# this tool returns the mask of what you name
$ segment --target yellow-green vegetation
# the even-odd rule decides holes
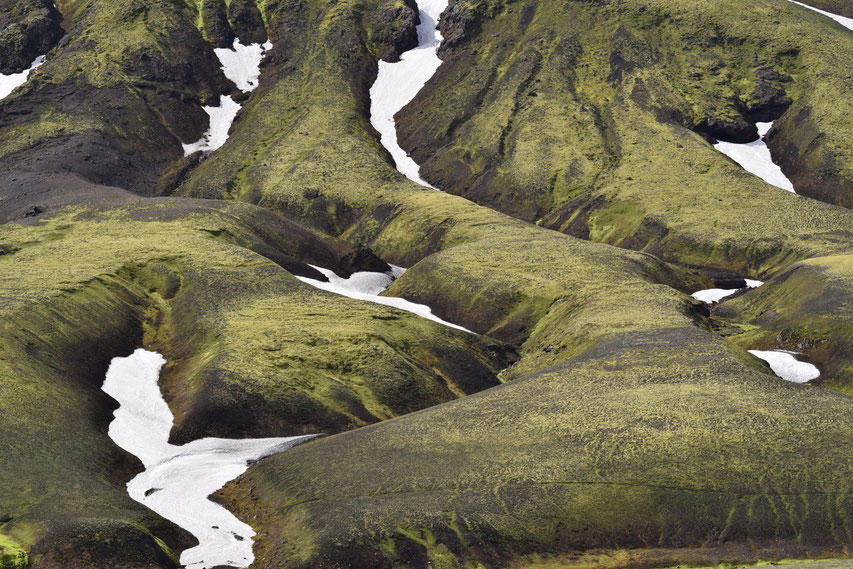
[[[8,536],[0,534],[0,568],[5,569],[27,569],[29,565],[28,555],[26,549]]]
[[[853,54],[853,35],[830,20],[784,0],[724,1],[710,3],[634,0],[622,2],[458,1],[441,26],[451,43],[443,50],[444,62],[437,75],[399,117],[402,144],[422,164],[426,177],[440,187],[529,221],[586,238],[650,252],[678,262],[729,267],[740,271],[769,272],[794,258],[844,250],[836,244],[840,237],[848,247],[853,219],[849,212],[787,194],[742,170],[693,131],[709,120],[747,127],[744,118],[767,112],[758,96],[783,90],[795,101],[771,138],[771,147],[803,194],[853,207],[853,172],[848,68]]]
[[[343,299],[301,283],[279,265],[251,249],[305,257],[318,264],[323,257],[340,260],[352,252],[345,244],[304,231],[261,209],[246,205],[163,199],[115,203],[109,208],[76,208],[35,224],[0,227],[0,289],[3,299],[0,324],[0,438],[5,442],[0,459],[0,518],[9,523],[2,530],[33,526],[26,548],[36,557],[73,560],[90,555],[107,560],[159,559],[166,566],[174,548],[186,547],[188,538],[128,498],[122,486],[138,466],[112,443],[105,432],[114,404],[100,390],[109,360],[143,346],[163,352],[169,359],[162,386],[176,415],[175,440],[186,440],[210,433],[229,436],[337,431],[430,406],[497,384],[496,372],[511,362],[512,354],[499,342],[451,329],[390,308]]]
[[[688,547],[706,564],[726,557],[712,547],[732,543],[768,544],[777,557],[802,557],[835,550],[850,539],[851,493],[849,441],[851,398],[813,386],[788,383],[744,365],[730,342],[687,325],[677,329],[614,334],[572,360],[479,394],[390,421],[316,441],[253,467],[227,495],[230,506],[247,515],[257,510],[275,512],[266,533],[277,532],[287,540],[295,519],[301,529],[293,549],[261,541],[259,567],[306,567],[349,558],[357,567],[403,559],[406,566],[418,566],[447,548],[456,558],[454,567],[497,564],[528,552],[581,551],[604,544],[609,548]],[[756,560],[757,551],[746,547],[742,561]],[[393,553],[378,544],[393,541]],[[242,499],[249,490],[258,501]],[[422,538],[409,538],[414,528]]]
[[[685,117],[714,116],[719,103],[735,95],[734,87],[754,84],[753,53],[757,53],[759,67],[794,75],[799,82],[783,83],[793,96],[801,92],[817,66],[787,55],[791,44],[778,38],[778,27],[761,24],[764,18],[782,18],[792,26],[802,26],[842,47],[853,41],[819,20],[803,22],[798,7],[768,0],[751,5],[700,7],[694,3],[680,11],[655,5],[645,8],[623,3],[618,10],[579,2],[500,6],[471,40],[478,53],[461,50],[448,56],[437,77],[401,115],[403,133],[423,146],[413,149],[440,186],[455,192],[464,185],[472,199],[562,231],[652,253],[680,263],[729,268],[749,275],[768,274],[800,258],[846,251],[853,237],[853,214],[846,210],[788,194],[746,173],[668,113]],[[370,239],[402,209],[418,208],[423,216],[450,202],[445,196],[420,195],[392,169],[367,121],[366,91],[373,78],[370,62],[385,49],[362,39],[376,36],[379,23],[352,15],[379,9],[361,0],[327,6],[317,1],[301,8],[279,5],[269,13],[273,38],[288,61],[267,67],[267,79],[249,103],[226,148],[194,170],[181,193],[203,197],[232,197],[260,204],[349,239]],[[669,56],[650,68],[628,64],[617,83],[607,79],[613,42],[641,58],[652,47],[670,46]],[[697,52],[681,48],[695,43],[683,34],[699,34],[716,24],[736,26]],[[716,58],[726,74],[741,73],[744,80],[712,76],[692,77],[693,70],[707,66],[703,58]],[[501,170],[514,182],[502,185],[494,175],[494,156],[503,155]],[[675,95],[680,91],[693,93],[696,110]],[[474,179],[481,174],[488,180],[481,200]],[[537,14],[522,35],[522,14]],[[281,22],[289,22],[291,34],[275,36]],[[753,22],[761,37],[744,43]],[[509,122],[513,115],[514,132],[502,134],[500,126]],[[634,38],[621,22],[637,20]],[[529,86],[522,69],[537,73]],[[440,139],[445,146],[434,148],[427,143]],[[454,214],[464,205],[445,207]],[[411,248],[395,245],[411,257]]]
[[[744,117],[777,110],[783,88],[793,104],[770,144],[787,153],[817,128],[827,134],[789,161],[828,187],[847,176],[849,95],[843,82],[853,40],[825,21],[783,0],[692,2],[685,0],[458,2],[445,15],[445,63],[420,97],[399,116],[404,141],[447,193],[423,189],[397,173],[368,122],[368,92],[379,58],[393,58],[413,41],[414,6],[397,0],[183,0],[59,0],[69,35],[0,115],[0,219],[20,222],[0,226],[0,436],[0,535],[38,567],[173,566],[188,537],[127,498],[122,485],[140,466],[110,442],[105,432],[114,403],[99,390],[109,359],[143,345],[167,356],[160,385],[176,418],[173,443],[205,436],[331,434],[257,465],[220,496],[257,530],[256,567],[424,567],[478,569],[579,561],[609,567],[695,565],[844,555],[853,535],[852,399],[834,390],[782,382],[743,348],[775,346],[806,350],[825,369],[826,385],[847,390],[853,212],[769,187],[730,163],[694,131],[748,133]],[[209,156],[182,157],[179,141],[195,140],[208,123],[199,106],[228,91],[211,47],[268,33],[275,46],[224,147]],[[292,275],[319,276],[308,264],[349,272],[387,268],[378,257],[411,268],[386,292],[430,305],[439,316],[478,332],[470,335],[392,309],[341,298],[308,287]],[[713,286],[709,277],[682,266],[723,268],[745,276],[778,275],[764,286],[717,308],[714,316],[685,293]],[[147,195],[177,188],[175,198],[132,198],[127,190]]]
[[[818,366],[822,374],[821,383],[853,396],[853,288],[853,255],[812,258],[793,265],[760,288],[747,295],[722,304],[714,312],[715,316],[727,321],[752,325],[742,333],[730,338],[743,347],[759,349],[784,349],[807,354],[808,360]]]
[[[771,544],[745,546],[741,544],[727,544],[717,548],[715,554],[718,558],[728,560],[708,565],[707,560],[710,556],[708,551],[702,552],[687,548],[650,548],[611,550],[598,550],[568,555],[544,556],[535,554],[511,564],[511,569],[557,569],[561,568],[582,569],[625,569],[648,568],[673,569],[748,569],[766,567],[774,567],[780,569],[847,569],[853,564],[852,560],[838,560],[819,561],[812,559],[787,559],[779,557],[778,551],[774,555]],[[773,561],[745,562],[741,560],[759,558],[766,554]]]
[[[40,167],[74,173],[87,180],[153,194],[160,172],[183,155],[180,143],[195,141],[207,127],[208,119],[201,106],[229,89],[215,56],[195,26],[196,10],[184,2],[134,0],[127,2],[93,2],[86,0],[59,0],[67,35],[46,61],[17,92],[2,103],[16,108],[0,114],[0,157],[20,168],[40,156]]]

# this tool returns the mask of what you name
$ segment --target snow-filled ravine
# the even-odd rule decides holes
[[[339,276],[332,271],[324,268],[310,265],[328,278],[328,283],[305,277],[297,277],[300,281],[322,290],[355,299],[380,304],[409,312],[449,327],[471,333],[468,329],[446,321],[434,315],[430,307],[425,305],[413,303],[401,298],[380,296],[381,292],[388,288],[393,281],[404,273],[406,269],[394,266],[387,272],[356,272],[346,279]]]
[[[239,39],[235,39],[232,48],[218,48],[214,51],[221,64],[224,75],[236,85],[242,92],[247,93],[253,91],[258,85],[260,73],[260,65],[267,51],[273,48],[269,41],[263,44],[242,45]],[[184,155],[188,156],[198,151],[212,152],[224,145],[227,140],[229,131],[241,107],[232,97],[222,95],[220,99],[220,103],[218,107],[206,106],[202,107],[209,116],[210,124],[208,129],[197,142],[189,144],[183,144]]]
[[[0,100],[4,99],[14,91],[18,87],[24,84],[32,71],[44,63],[45,59],[44,55],[36,57],[29,68],[18,73],[8,75],[0,74]]]
[[[284,451],[315,436],[253,439],[203,438],[184,445],[171,445],[168,441],[173,422],[173,416],[162,396],[158,384],[159,372],[166,361],[160,354],[139,349],[130,356],[112,359],[102,390],[120,403],[109,429],[109,435],[117,445],[140,459],[146,469],[127,484],[129,496],[191,533],[198,539],[199,545],[184,551],[180,558],[181,565],[195,569],[207,569],[218,566],[247,567],[255,560],[252,549],[254,531],[222,506],[209,500],[208,496],[245,471],[249,462]]]
[[[810,363],[798,360],[795,356],[802,355],[796,352],[781,350],[760,351],[758,350],[749,350],[749,353],[767,362],[775,374],[779,377],[785,380],[797,383],[804,383],[820,377],[820,372],[817,367]]]
[[[707,304],[713,304],[718,302],[725,298],[734,294],[742,290],[756,288],[764,285],[763,281],[749,279],[745,279],[746,287],[744,288],[739,288],[727,289],[717,288],[701,290],[696,292],[691,295],[694,298]]]
[[[417,47],[402,54],[399,62],[391,63],[380,60],[377,79],[370,90],[371,105],[370,110],[371,123],[380,134],[380,142],[388,150],[395,162],[397,169],[411,180],[426,187],[436,189],[421,178],[419,173],[420,167],[398,144],[394,115],[413,99],[429,79],[434,75],[441,63],[437,53],[442,37],[437,28],[439,17],[448,4],[448,0],[420,0],[418,4],[420,23],[417,27],[418,43]]]
[[[770,150],[764,139],[774,123],[757,123],[760,138],[756,141],[744,144],[738,144],[727,142],[719,142],[713,146],[719,151],[728,156],[749,172],[759,177],[768,183],[790,192],[796,193],[793,185],[778,165],[773,162]]]

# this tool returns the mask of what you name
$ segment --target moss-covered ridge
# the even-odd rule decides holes
[[[229,492],[229,506],[246,513],[265,512],[259,548],[260,567],[330,567],[345,558],[353,567],[420,566],[428,562],[442,567],[504,566],[508,560],[533,552],[580,552],[590,548],[691,547],[695,556],[715,562],[720,552],[711,546],[733,543],[771,543],[779,556],[810,555],[848,543],[853,504],[850,483],[850,397],[811,386],[795,385],[744,366],[739,350],[724,340],[691,328],[610,336],[571,361],[459,401],[305,445],[289,455],[253,467]],[[248,491],[257,501],[243,499]]]
[[[570,2],[564,15],[558,6],[544,3],[533,12],[515,4],[497,8],[487,30],[463,36],[468,43],[445,54],[446,61],[421,95],[401,115],[403,131],[419,141],[414,155],[430,164],[459,158],[472,163],[460,170],[454,164],[433,180],[453,191],[490,167],[486,155],[494,156],[503,137],[507,176],[515,180],[511,190],[489,193],[482,203],[574,235],[650,252],[671,261],[699,266],[717,266],[751,275],[769,273],[798,259],[845,251],[852,239],[853,213],[782,192],[744,172],[680,122],[695,113],[735,113],[736,106],[719,106],[742,85],[753,86],[756,80],[750,49],[755,48],[769,82],[797,94],[801,83],[786,83],[771,73],[800,75],[800,60],[786,55],[790,43],[776,42],[779,31],[765,30],[768,40],[746,42],[734,56],[725,54],[737,35],[721,36],[709,46],[671,55],[672,76],[685,78],[678,90],[658,67],[628,66],[615,86],[597,69],[610,69],[611,41],[620,42],[627,58],[633,41],[639,58],[657,42],[680,46],[685,28],[700,37],[693,20],[709,28],[720,18],[716,7],[711,15],[679,14],[679,27],[667,28],[660,7],[640,19],[633,4],[612,11],[586,3]],[[274,5],[268,11],[268,27],[277,47],[266,68],[261,86],[247,106],[225,149],[194,170],[179,192],[198,197],[230,197],[257,203],[347,239],[371,240],[402,208],[438,219],[437,210],[446,207],[447,222],[427,239],[400,247],[411,260],[413,247],[436,249],[432,244],[464,207],[441,196],[421,196],[394,170],[368,122],[367,91],[375,75],[375,60],[390,48],[373,41],[388,24],[373,17],[385,4],[353,0],[337,4]],[[691,80],[690,70],[704,67],[709,59],[735,69]],[[585,184],[566,181],[546,164],[571,169]],[[498,125],[514,112],[516,130],[501,138]],[[580,74],[594,92],[576,94],[573,73]],[[697,92],[696,109],[672,94],[682,91]],[[797,7],[784,2],[786,22],[800,21]],[[524,34],[519,34],[521,11],[535,16]],[[621,19],[640,27],[638,40],[620,25]],[[534,69],[537,74],[516,98],[517,88]],[[573,47],[573,34],[594,43]],[[438,140],[451,145],[439,152],[428,141]],[[733,72],[752,75],[729,85]],[[820,36],[828,24],[808,22]],[[480,100],[484,88],[493,88],[492,99]],[[552,27],[559,25],[571,28],[558,35]],[[724,23],[744,9],[733,9]],[[501,80],[488,78],[498,68]],[[833,29],[828,37],[843,41]]]
[[[849,242],[850,215],[771,188],[718,153],[696,131],[727,138],[755,136],[750,121],[775,119],[794,101],[772,136],[771,147],[803,194],[850,206],[849,133],[844,135],[850,106],[846,74],[853,57],[853,40],[847,30],[788,1],[683,3],[638,1],[624,2],[457,2],[443,15],[444,61],[436,76],[398,118],[401,143],[423,166],[424,175],[439,187],[524,219],[582,237],[646,251],[688,263],[768,265],[776,252],[784,255],[832,244],[839,236]],[[818,140],[804,131],[824,133]],[[792,142],[783,152],[782,139]]]
[[[0,231],[0,288],[4,301],[0,315],[0,404],[4,418],[0,436],[6,442],[0,475],[0,531],[21,546],[37,566],[89,567],[110,563],[150,567],[175,567],[171,552],[189,545],[187,537],[127,498],[123,485],[137,466],[108,439],[106,429],[114,404],[99,391],[109,360],[143,345],[163,352],[171,359],[162,383],[176,418],[176,440],[211,434],[229,436],[339,431],[444,402],[498,383],[495,375],[512,356],[501,343],[453,330],[386,307],[350,301],[304,285],[271,260],[244,247],[277,249],[281,255],[300,256],[307,240],[311,258],[333,257],[345,266],[352,250],[338,241],[283,232],[286,222],[246,204],[202,203],[185,200],[142,200],[108,208],[78,208],[30,225],[4,225]]]
[[[197,140],[209,122],[201,104],[213,102],[229,88],[213,52],[196,27],[196,9],[184,2],[134,0],[120,3],[92,0],[59,0],[67,34],[42,65],[16,93],[0,103],[0,178],[6,199],[0,209],[0,219],[21,217],[26,209],[62,195],[67,202],[71,196],[92,190],[86,184],[113,186],[149,195],[157,192],[160,175],[184,155],[180,143]],[[58,175],[67,178],[56,184]]]

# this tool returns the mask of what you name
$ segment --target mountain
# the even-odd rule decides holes
[[[785,0],[450,0],[167,0],[0,0],[0,80],[11,92],[0,100],[0,554],[0,568],[178,568],[181,552],[197,542],[186,530],[130,498],[125,484],[146,466],[110,438],[116,402],[101,390],[110,361],[141,347],[165,356],[159,387],[175,418],[169,441],[181,445],[203,437],[248,438],[325,435],[254,463],[213,497],[256,530],[253,568],[332,568],[663,567],[815,560],[814,569],[848,568],[853,524],[853,265],[853,31],[809,7]],[[381,65],[407,59],[431,27],[431,12],[440,13],[440,67],[395,117],[396,136],[433,190],[402,175],[371,121],[371,90]],[[776,188],[719,151],[719,142],[764,148],[796,192]],[[748,350],[785,350],[818,368],[820,377],[805,384],[786,381]],[[844,0],[810,0],[807,5],[850,19],[853,9]],[[712,306],[690,295],[714,287],[739,291]],[[360,278],[388,279],[369,294],[354,284]]]

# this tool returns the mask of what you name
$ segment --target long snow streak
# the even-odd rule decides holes
[[[127,484],[129,496],[190,532],[198,539],[200,545],[183,551],[180,560],[182,565],[194,569],[209,569],[217,566],[248,567],[254,560],[252,549],[254,531],[223,507],[209,500],[208,496],[245,471],[249,462],[283,451],[314,436],[236,440],[213,438],[200,439],[181,446],[169,444],[168,440],[174,417],[162,397],[158,384],[159,372],[166,361],[160,354],[138,349],[129,357],[112,359],[102,390],[117,400],[120,405],[109,428],[109,435],[116,444],[140,459],[146,469]]]
[[[398,144],[394,115],[413,99],[429,79],[434,75],[441,63],[437,53],[442,37],[436,28],[440,14],[447,7],[447,0],[422,0],[418,3],[420,23],[417,27],[418,41],[417,47],[402,54],[399,63],[390,63],[380,60],[377,79],[370,90],[371,106],[371,123],[380,134],[380,142],[390,153],[398,170],[411,180],[423,186],[436,189],[421,178],[419,173],[420,167]]]
[[[336,275],[333,271],[311,265],[328,278],[328,283],[305,277],[296,277],[301,281],[314,287],[350,298],[384,305],[410,312],[448,327],[468,332],[472,332],[461,326],[446,321],[434,315],[430,307],[425,305],[413,303],[402,298],[381,296],[379,295],[397,278],[406,270],[397,266],[387,273],[371,272],[358,272],[345,279]]]

